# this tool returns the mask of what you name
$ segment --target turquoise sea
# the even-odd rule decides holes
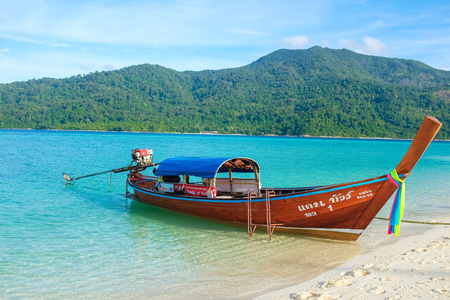
[[[263,186],[308,186],[352,181],[389,173],[398,163],[412,141],[315,138],[232,136],[218,135],[126,133],[12,130],[0,130],[0,299],[248,299],[267,292],[292,285],[313,277],[388,239],[386,221],[375,220],[357,242],[345,242],[285,234],[275,232],[270,242],[264,231],[259,232],[251,239],[244,228],[207,221],[147,206],[124,197],[126,173],[113,174],[110,189],[110,175],[106,174],[78,180],[73,186],[66,186],[61,172],[79,176],[130,165],[132,148],[153,148],[155,163],[171,156],[248,156],[260,162]],[[404,220],[439,221],[450,215],[450,142],[433,142],[406,182],[406,203]],[[403,224],[400,235],[416,234],[424,225]],[[389,215],[391,200],[378,216],[385,217]]]

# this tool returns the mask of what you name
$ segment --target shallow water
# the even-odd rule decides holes
[[[0,298],[15,299],[97,298],[102,297],[126,299],[150,298],[241,298],[245,299],[310,278],[377,244],[386,236],[387,221],[375,220],[357,242],[342,242],[285,234],[275,233],[271,242],[263,231],[259,232],[250,240],[245,228],[226,225],[186,216],[141,204],[125,197],[125,173],[112,175],[111,191],[109,174],[82,179],[72,186],[65,186],[61,173],[66,171],[74,177],[125,166],[131,162],[131,148],[153,148],[156,162],[171,156],[241,156],[254,158],[261,165],[263,186],[306,186],[345,182],[386,174],[394,168],[410,145],[410,141],[235,136],[49,131],[0,130]],[[450,174],[450,142],[433,142],[407,181],[404,220],[437,221],[450,214],[449,201],[450,188],[446,179]],[[389,214],[390,202],[378,215],[386,218]],[[403,226],[400,234],[415,230],[413,226]]]

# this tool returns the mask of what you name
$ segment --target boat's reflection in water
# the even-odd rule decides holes
[[[270,242],[265,230],[257,231],[253,238],[249,238],[246,227],[229,225],[185,215],[146,205],[129,199],[129,220],[135,230],[128,233],[137,250],[132,253],[145,266],[142,270],[151,281],[148,286],[142,285],[142,289],[138,294],[155,295],[164,295],[168,297],[211,298],[223,297],[228,298],[248,298],[271,290],[288,286],[316,276],[328,269],[332,268],[358,254],[361,249],[358,242],[337,241],[276,232]],[[154,276],[150,275],[154,271]]]

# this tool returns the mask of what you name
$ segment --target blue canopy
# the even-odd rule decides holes
[[[228,172],[229,168],[231,168],[233,172],[249,172],[253,173],[256,169],[259,173],[259,166],[254,160],[247,158],[219,157],[173,157],[165,160],[160,163],[155,171],[155,175],[161,176],[187,175],[208,178],[215,178],[217,172]]]

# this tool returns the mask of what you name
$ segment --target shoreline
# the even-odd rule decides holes
[[[360,254],[337,267],[326,272],[311,280],[300,283],[294,286],[270,292],[254,298],[260,300],[307,299],[319,299],[323,300],[340,299],[410,299],[414,298],[431,299],[447,299],[450,295],[450,227],[446,225],[438,225],[421,233],[400,238],[394,236],[390,236],[382,241],[374,248],[366,253]]]
[[[355,137],[333,136],[315,136],[304,134],[306,135],[286,135],[264,134],[258,135],[236,134],[214,133],[208,133],[204,132],[194,133],[168,132],[155,132],[133,131],[119,131],[97,130],[79,130],[57,129],[44,129],[22,128],[0,128],[0,130],[13,130],[36,131],[57,131],[76,132],[109,133],[125,133],[148,134],[178,134],[195,135],[218,136],[237,136],[260,137],[272,137],[295,138],[301,138],[324,139],[339,139],[362,140],[376,140],[399,141],[412,141],[413,139],[408,139],[385,137]],[[433,139],[434,142],[450,142],[450,140],[442,139]]]

